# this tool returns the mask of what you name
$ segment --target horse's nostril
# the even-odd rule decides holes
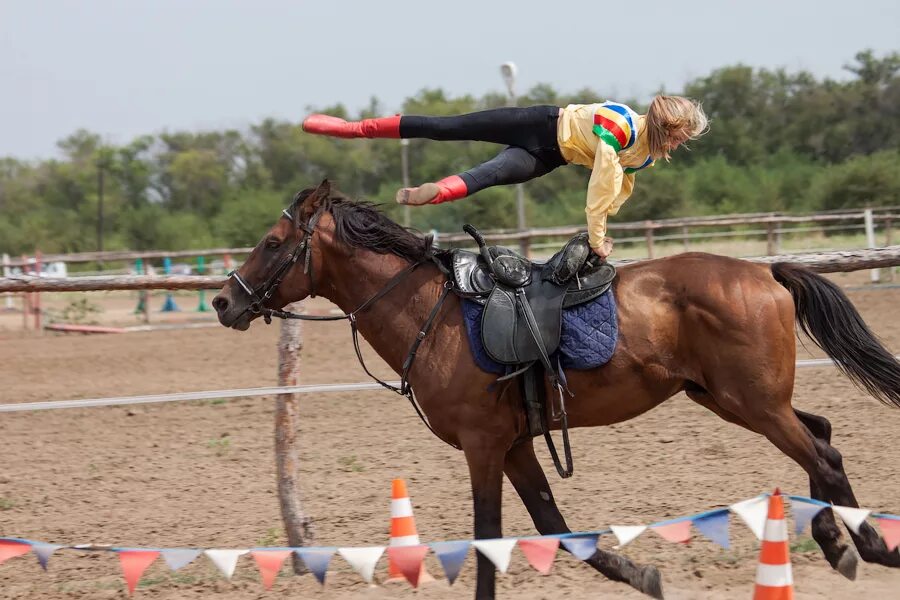
[[[218,296],[213,299],[212,304],[213,308],[218,312],[221,313],[227,310],[229,303],[227,299],[221,296]]]

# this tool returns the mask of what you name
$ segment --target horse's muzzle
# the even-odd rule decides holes
[[[248,307],[240,305],[240,302],[235,302],[230,290],[230,286],[227,286],[213,298],[211,303],[217,314],[219,322],[224,326],[241,331],[246,331],[254,317],[258,315],[250,311]]]

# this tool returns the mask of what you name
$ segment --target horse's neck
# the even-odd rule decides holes
[[[357,322],[360,333],[376,351],[394,370],[399,372],[411,344],[440,295],[442,288],[439,273],[433,264],[425,263],[406,276],[399,284],[357,316]],[[353,311],[383,290],[394,277],[409,267],[409,263],[395,256],[373,254],[342,263],[330,275],[329,290],[324,295],[346,313]]]

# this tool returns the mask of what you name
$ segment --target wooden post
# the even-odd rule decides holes
[[[889,215],[885,222],[885,246],[891,246],[892,242],[892,220]],[[887,281],[893,282],[894,278],[894,267],[886,267]]]
[[[299,400],[297,394],[281,394],[276,397],[275,418],[275,452],[278,493],[283,521],[289,545],[295,547],[307,546],[315,537],[311,518],[304,513],[299,484],[300,463],[297,447],[297,432],[299,425]],[[278,346],[279,355],[278,386],[296,386],[298,382],[300,352],[302,348],[302,320],[286,319],[281,322]],[[294,572],[299,575],[307,571],[297,553],[292,555]],[[300,303],[288,305],[284,310],[297,311],[302,308]]]
[[[522,231],[522,236],[520,239],[520,254],[526,258],[530,259],[531,234],[525,231]]]
[[[687,225],[682,226],[682,234],[683,248],[685,252],[689,252],[689,229]]]
[[[871,208],[864,209],[864,222],[866,235],[867,245],[868,248],[875,248],[876,246],[873,212]],[[880,283],[880,273],[878,269],[872,269],[870,272],[870,279],[872,283]]]
[[[647,220],[645,233],[647,248],[648,258],[653,259],[654,257],[654,236],[653,223]]]
[[[8,254],[4,253],[2,256],[2,269],[3,277],[9,277],[11,273],[11,270],[9,266],[10,258]],[[8,294],[4,294],[5,298],[5,310],[10,311],[14,310],[14,306],[12,294],[6,293]]]
[[[777,255],[776,245],[775,228],[776,225],[774,221],[770,220],[766,222],[767,236],[767,248],[766,252],[768,256]]]
[[[23,315],[23,330],[28,330],[28,320],[31,309],[31,292],[26,292],[22,294],[22,301],[23,305],[22,309]],[[29,274],[28,258],[25,255],[21,255],[22,264],[21,269],[23,274]]]
[[[39,291],[33,294],[34,326],[35,330],[40,334],[42,330],[42,319],[41,296]],[[40,250],[35,250],[35,274],[37,277],[41,277],[42,265],[42,256]]]

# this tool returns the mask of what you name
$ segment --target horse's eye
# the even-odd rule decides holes
[[[268,249],[276,249],[280,247],[281,245],[281,241],[275,238],[270,238],[265,242],[265,247]]]

